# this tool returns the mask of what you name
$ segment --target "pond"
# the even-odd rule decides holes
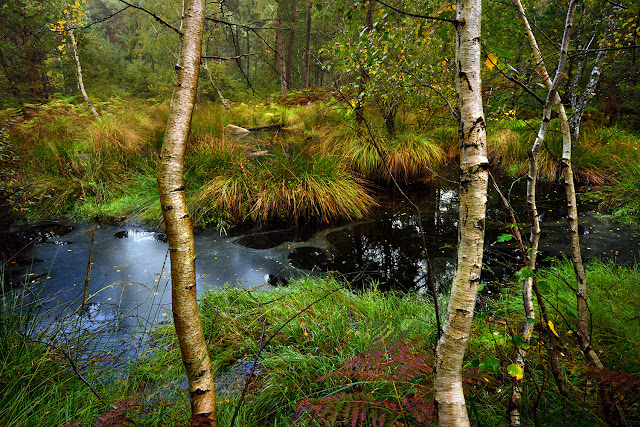
[[[332,271],[359,286],[366,286],[374,280],[381,289],[426,293],[427,263],[418,230],[417,215],[413,207],[394,189],[379,194],[380,206],[364,219],[334,225],[262,226],[234,230],[225,236],[212,229],[195,230],[197,290],[214,289],[227,285],[249,288],[266,288],[285,285],[293,277],[307,274],[322,275]],[[24,284],[54,313],[70,312],[77,309],[83,298],[89,260],[91,265],[87,290],[86,316],[96,321],[117,321],[122,326],[150,326],[170,316],[170,296],[166,235],[140,226],[59,222],[10,227],[0,233],[6,280],[17,286]],[[458,212],[457,184],[437,178],[432,182],[406,187],[405,192],[420,208],[427,245],[438,289],[445,292],[451,281],[455,265]],[[635,263],[640,249],[640,234],[630,227],[611,223],[593,212],[594,206],[582,205],[580,221],[581,241],[584,258],[611,257],[622,263]],[[497,236],[506,233],[506,216],[496,193],[491,191],[488,204],[486,227],[485,264],[482,279],[488,285],[485,292],[495,292],[513,273],[511,267],[520,256],[514,241],[497,243]],[[563,186],[545,183],[540,188],[539,208],[543,231],[540,259],[558,258],[569,253]],[[515,184],[509,197],[521,222],[527,218],[522,184]],[[91,257],[91,230],[95,232]]]

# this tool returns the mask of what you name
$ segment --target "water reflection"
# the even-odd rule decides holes
[[[237,235],[223,236],[212,230],[197,230],[195,234],[197,282],[198,290],[226,285],[266,288],[286,284],[292,276],[303,274],[324,274],[336,272],[360,286],[376,281],[381,289],[424,292],[427,267],[424,250],[418,231],[418,219],[414,208],[394,190],[390,190],[380,198],[380,206],[365,219],[329,228],[310,225],[299,227],[254,227]],[[171,314],[166,235],[142,228],[96,225],[90,280],[87,290],[91,317],[120,318],[123,325],[135,325],[139,322],[157,322]],[[91,243],[89,238],[92,225],[49,223],[3,231],[1,251],[10,268],[8,278],[16,285],[25,284],[39,294],[47,308],[60,312],[77,309],[82,298]],[[453,184],[428,183],[405,188],[406,192],[420,208],[427,245],[438,289],[445,292],[451,282],[456,260],[458,209],[457,187]],[[580,217],[584,257],[613,256],[620,262],[631,263],[636,261],[640,240],[633,229],[609,223],[588,213]],[[496,243],[497,237],[506,232],[507,217],[496,195],[490,192],[487,209],[484,281],[504,282],[513,274],[511,267],[521,256],[514,242]],[[540,187],[541,200],[539,205],[544,233],[542,238],[540,259],[568,254],[563,187],[550,185]],[[527,219],[522,184],[515,185],[509,196],[520,222]],[[25,247],[22,258],[10,255]],[[580,206],[585,213],[589,206]]]

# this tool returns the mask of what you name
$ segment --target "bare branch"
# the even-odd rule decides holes
[[[426,19],[435,20],[433,21],[449,22],[455,24],[460,23],[454,19],[435,17],[424,15],[416,14],[399,9],[381,0],[373,0],[392,10],[401,14],[412,17]]]
[[[256,55],[258,53],[244,53],[246,54],[241,54],[237,56],[231,57],[211,56],[201,56],[202,59],[207,59],[222,60],[226,61],[227,60],[237,60],[243,57],[248,56]]]
[[[85,29],[97,24],[102,23],[112,18],[131,7],[132,6],[128,5],[123,8],[107,16],[92,22],[84,26],[73,27],[69,27],[70,30],[81,29]]]
[[[138,5],[134,5],[130,3],[125,0],[117,0],[125,4],[129,7],[131,7],[142,11],[150,15],[158,22],[173,30],[175,32],[180,35],[182,35],[181,31],[160,17],[155,13],[148,10],[143,7]]]

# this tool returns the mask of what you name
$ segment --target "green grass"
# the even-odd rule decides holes
[[[301,279],[284,288],[266,290],[229,287],[201,295],[202,319],[213,365],[217,372],[217,400],[220,425],[229,425],[245,375],[256,354],[259,343],[273,337],[258,359],[258,370],[239,413],[238,426],[319,425],[319,419],[297,418],[295,413],[302,401],[323,405],[328,417],[338,408],[328,401],[344,399],[339,405],[343,414],[365,410],[349,403],[350,396],[368,396],[368,400],[388,403],[410,398],[420,391],[430,401],[431,376],[391,377],[394,368],[429,362],[430,349],[435,343],[435,321],[431,302],[416,295],[384,293],[372,288],[356,294],[334,279]],[[62,355],[41,341],[61,346],[60,329],[52,329],[53,336],[38,330],[33,311],[18,305],[4,292],[0,330],[3,362],[0,372],[0,415],[12,425],[58,425],[74,421],[94,422],[108,411],[73,373]],[[571,264],[565,261],[540,272],[538,278],[559,338],[560,361],[569,397],[560,397],[549,374],[545,332],[536,327],[526,369],[522,410],[524,424],[533,424],[534,415],[540,425],[603,426],[594,381],[570,331],[575,321],[575,295],[568,285],[574,281]],[[99,364],[100,357],[90,351],[91,336],[79,337],[72,354],[107,402],[124,407],[140,426],[175,425],[188,417],[184,375],[173,327],[165,325],[151,333],[151,344],[138,360],[118,375]],[[475,317],[466,360],[496,358],[497,370],[465,367],[468,406],[472,419],[485,426],[505,425],[512,380],[505,368],[514,361],[512,337],[518,334],[522,325],[519,285],[505,285],[499,298],[486,299],[487,308]],[[595,346],[607,368],[620,378],[640,373],[638,305],[640,272],[636,268],[595,261],[587,265]],[[640,394],[636,388],[618,392],[619,406],[630,426],[640,422]],[[412,425],[421,425],[408,409],[397,419]],[[393,349],[399,344],[413,356],[402,356],[395,366]],[[368,369],[351,371],[344,363],[349,362]],[[375,406],[364,412],[366,417],[373,417]],[[609,385],[621,390],[615,381]]]

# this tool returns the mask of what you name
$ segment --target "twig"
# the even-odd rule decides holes
[[[258,350],[253,360],[250,371],[246,378],[245,384],[242,391],[239,401],[236,405],[232,419],[230,425],[232,427],[235,425],[235,422],[241,406],[246,396],[247,391],[250,384],[254,376],[257,363],[260,353],[263,347],[263,342],[265,335],[266,327],[261,314],[259,314],[258,320],[262,327]],[[260,313],[260,302],[258,302],[258,312]]]
[[[209,346],[210,340],[213,334],[213,327],[217,319],[219,312],[218,306],[216,306],[216,312],[214,318],[211,323],[210,332],[209,336],[207,339],[207,346]]]
[[[82,302],[80,308],[80,315],[84,311],[84,307],[86,303],[87,298],[88,288],[90,281],[91,270],[93,261],[93,253],[95,238],[95,225],[91,231],[90,252],[89,257],[87,263],[87,269],[84,284],[84,289]]]
[[[458,24],[460,22],[454,19],[435,17],[424,15],[416,14],[399,9],[381,0],[373,0],[390,9],[403,15],[417,18],[434,20],[436,21],[449,22],[454,24]]]
[[[246,54],[241,54],[237,56],[233,57],[212,56],[201,56],[202,59],[206,59],[225,60],[237,60],[243,57],[248,56],[256,55],[258,53],[244,53]]]
[[[263,344],[263,340],[265,335],[265,325],[260,314],[258,319],[262,326],[262,331],[258,350],[254,358],[249,376],[246,381],[240,398],[236,406],[235,411],[230,426],[234,426],[237,415],[246,395],[248,388],[254,374],[257,361],[263,349],[267,347],[272,340],[285,326],[310,308],[315,304],[320,301],[343,288],[342,286],[337,288],[326,293],[326,294],[312,302],[282,324]],[[258,301],[258,310],[260,310],[261,303]],[[249,295],[252,296],[249,291]]]

